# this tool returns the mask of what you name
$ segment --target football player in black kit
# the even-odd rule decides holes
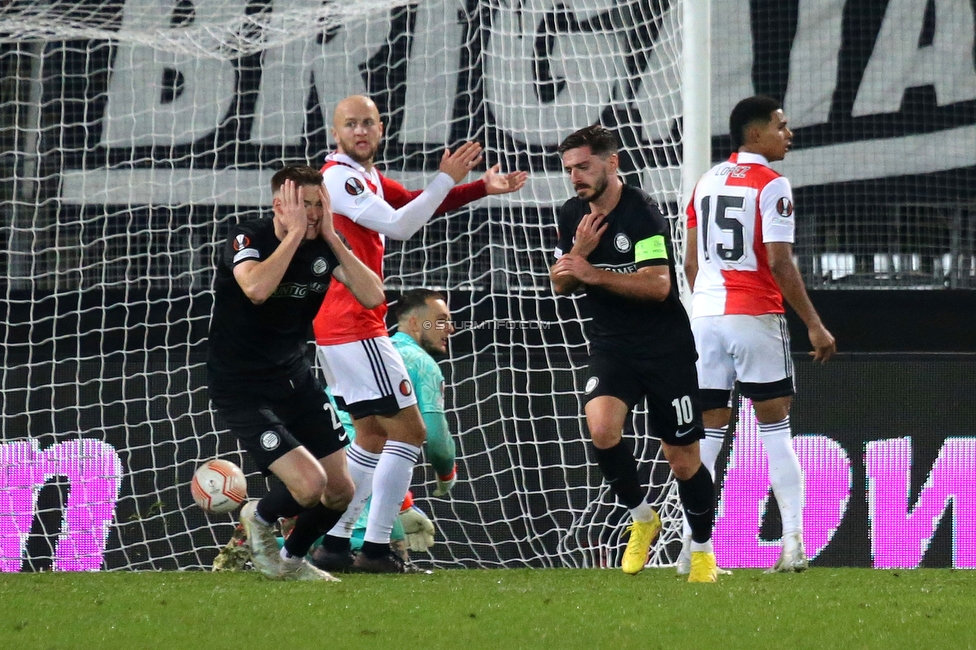
[[[311,367],[306,352],[312,322],[333,278],[348,287],[362,304],[370,309],[385,301],[382,281],[350,252],[335,233],[329,199],[319,172],[311,167],[286,166],[272,176],[273,218],[248,221],[232,228],[216,270],[214,304],[209,337],[208,381],[211,401],[220,417],[265,475],[275,474],[279,479],[264,498],[247,503],[240,513],[255,568],[271,578],[297,580],[334,580],[331,575],[310,565],[304,558],[311,544],[337,522],[355,491],[341,451],[349,441]],[[297,517],[295,527],[279,553],[273,527],[279,518]]]
[[[588,330],[590,352],[583,406],[598,465],[618,500],[630,509],[633,521],[621,568],[632,575],[645,568],[649,547],[663,526],[658,515],[646,501],[646,491],[640,483],[631,443],[622,434],[626,420],[639,400],[646,397],[653,436],[660,438],[664,453],[677,480],[681,502],[693,532],[691,582],[716,582],[718,573],[711,541],[715,498],[712,477],[700,461],[698,441],[704,437],[699,400],[695,344],[687,315],[679,299],[668,224],[650,197],[640,189],[626,185],[617,174],[619,163],[615,135],[601,126],[589,126],[568,136],[558,149],[577,196],[567,201],[558,212],[559,238],[550,275],[556,294],[567,295],[582,289],[592,318]]]

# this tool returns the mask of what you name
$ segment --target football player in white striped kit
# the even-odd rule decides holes
[[[784,315],[784,297],[807,327],[814,361],[825,362],[836,352],[835,338],[824,326],[809,298],[792,255],[795,229],[793,194],[788,180],[770,168],[768,164],[784,159],[791,146],[793,134],[778,100],[756,95],[740,101],[731,112],[730,127],[735,153],[700,177],[688,206],[686,273],[692,292],[692,327],[699,355],[697,362],[706,437],[701,443],[701,458],[712,473],[731,417],[730,398],[734,382],[738,381],[741,394],[753,401],[763,446],[769,460],[770,481],[783,519],[782,555],[769,572],[796,572],[808,568],[801,531],[804,491],[802,471],[791,443],[790,407],[794,389],[789,333]],[[679,573],[688,571],[683,557],[678,564]]]

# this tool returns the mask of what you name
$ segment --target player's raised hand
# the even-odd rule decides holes
[[[441,161],[439,168],[440,171],[446,173],[452,177],[456,183],[460,182],[469,172],[481,162],[482,158],[482,146],[476,142],[466,142],[456,149],[453,153],[448,149],[446,149]]]
[[[337,237],[334,227],[334,222],[330,196],[323,184],[318,187],[318,194],[322,204],[322,216],[319,222],[319,233],[322,238],[328,242]]]
[[[483,178],[486,188],[487,195],[494,195],[514,192],[520,189],[524,186],[528,176],[527,172],[521,171],[517,171],[506,174],[500,174],[500,164],[496,164],[487,170]]]
[[[584,215],[576,229],[575,240],[571,252],[586,258],[597,246],[608,225],[605,221],[606,215],[596,212]]]
[[[808,329],[809,338],[814,350],[808,353],[815,361],[823,363],[829,360],[836,352],[836,341],[832,334],[822,325],[818,327]]]
[[[286,180],[281,187],[275,201],[276,205],[275,217],[286,236],[298,232],[304,238],[307,226],[306,210],[304,204],[304,188],[291,180]]]

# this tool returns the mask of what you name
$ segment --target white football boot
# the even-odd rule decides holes
[[[783,538],[781,554],[778,560],[773,567],[767,570],[766,573],[786,573],[801,572],[805,570],[809,567],[809,563],[805,553],[802,534],[800,531],[786,534]]]

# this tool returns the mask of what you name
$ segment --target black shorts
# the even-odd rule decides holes
[[[589,360],[584,388],[584,404],[599,396],[611,396],[622,400],[631,411],[642,398],[646,398],[652,435],[671,445],[684,446],[704,438],[698,380],[694,357],[688,354],[680,354],[651,358],[630,357],[595,350]]]
[[[348,435],[341,425],[320,383],[310,370],[303,376],[270,382],[228,385],[211,383],[209,390],[211,400],[221,421],[238,440],[241,448],[248,452],[264,475],[270,474],[269,466],[290,451],[300,446],[305,448],[317,459],[325,458],[348,444]]]

